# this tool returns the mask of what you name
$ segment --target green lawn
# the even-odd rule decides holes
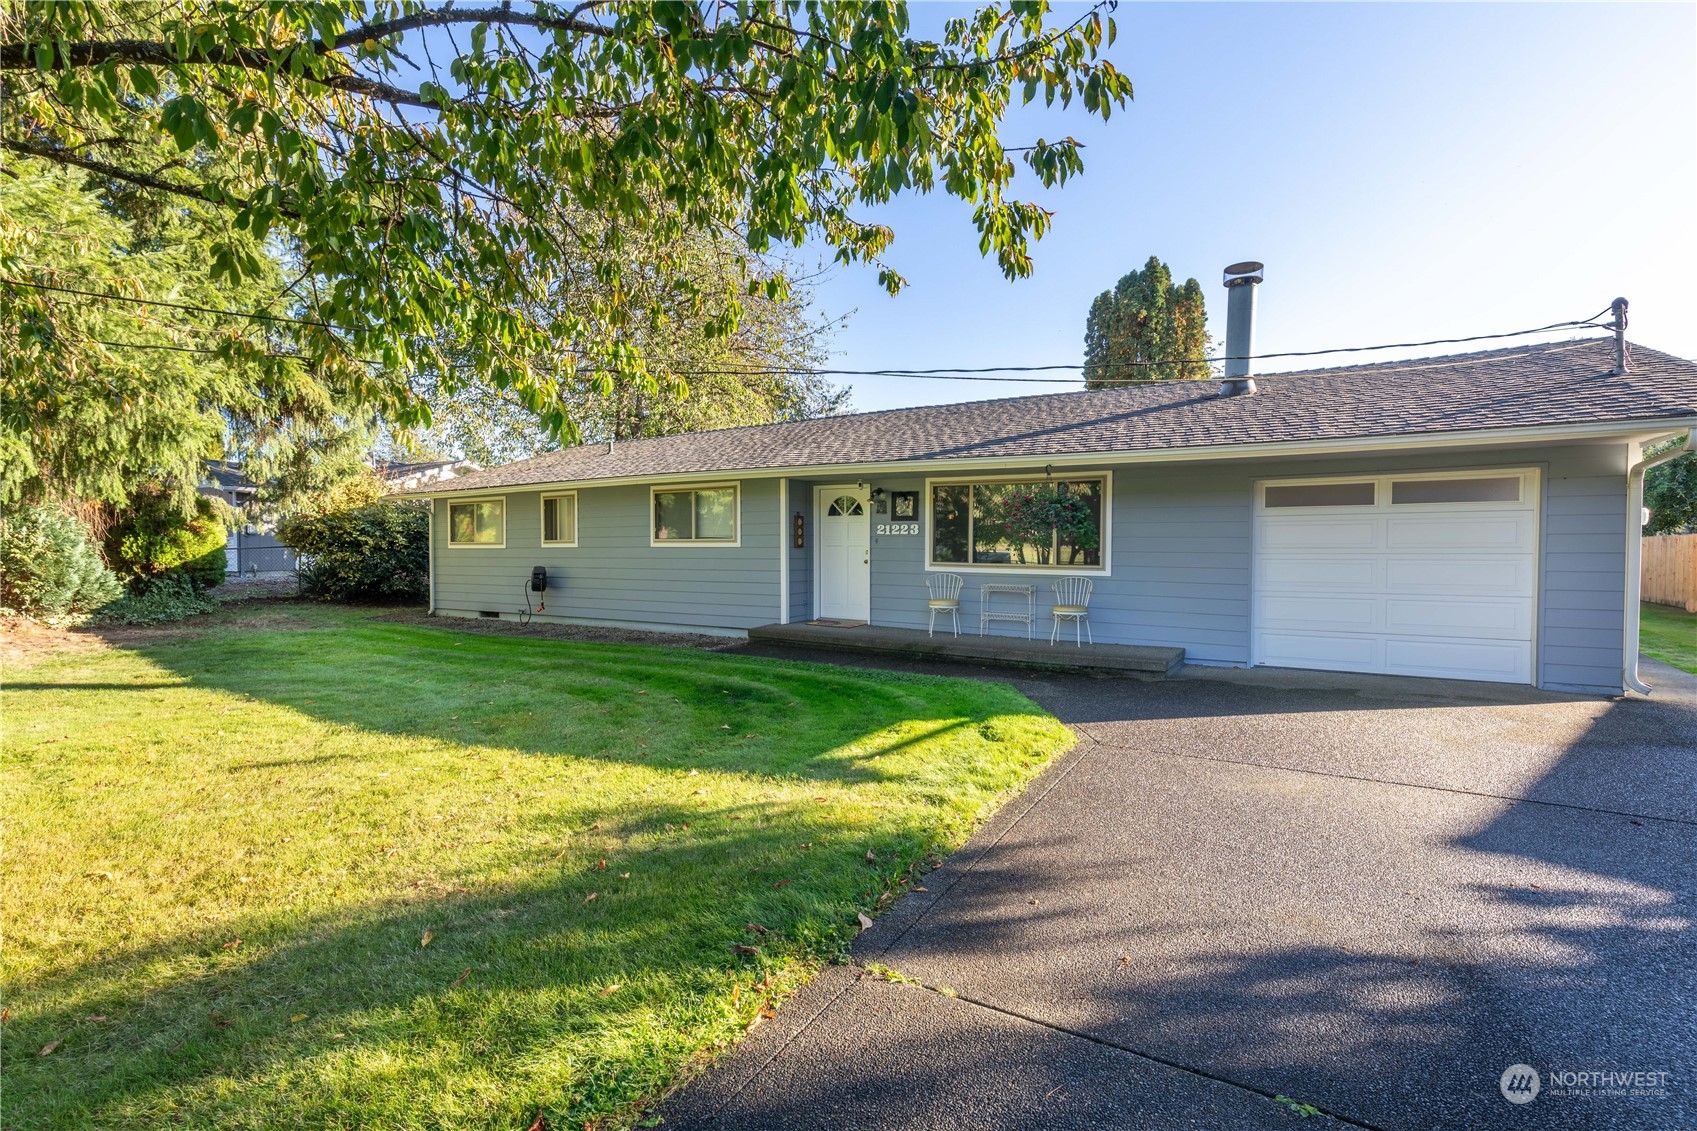
[[[1644,603],[1641,608],[1640,649],[1643,653],[1697,675],[1697,615],[1675,607]]]
[[[5,1107],[7,1127],[451,1128],[614,1127],[641,1120],[657,1094],[741,1035],[762,1012],[843,951],[863,910],[875,910],[1073,741],[1066,729],[1005,685],[771,661],[688,650],[497,636],[388,623],[373,612],[262,602],[222,609],[190,631],[142,638],[110,651],[58,651],[7,665],[4,710]]]

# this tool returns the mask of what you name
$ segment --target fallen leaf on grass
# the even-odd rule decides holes
[[[766,935],[770,933],[768,928],[752,921],[745,924],[745,930],[762,935]]]
[[[860,931],[865,931],[873,926],[873,920],[863,912],[856,914],[859,922]]]
[[[47,1056],[54,1052],[62,1043],[63,1038],[59,1038],[47,1043],[39,1051],[37,1055],[43,1057]]]
[[[450,988],[456,988],[465,983],[471,972],[471,968],[467,967],[462,974],[451,983]]]
[[[109,1019],[107,1015],[88,1015],[85,1020],[92,1022],[103,1022]]]
[[[733,953],[748,955],[758,955],[761,949],[757,946],[742,944],[736,944],[731,947]]]
[[[600,991],[600,996],[605,997],[610,996],[621,988],[621,984],[614,983],[608,985]]]
[[[641,695],[645,695],[649,693],[646,689],[638,689],[634,694]]]
[[[878,859],[874,852],[870,849],[868,849],[865,856],[866,862],[874,862]]]
[[[620,873],[619,876],[620,879],[629,879],[631,875],[630,871],[625,873]]]
[[[539,1113],[533,1122],[527,1129],[527,1131],[545,1131],[546,1126],[544,1116]]]
[[[607,862],[605,858],[601,858],[595,866],[590,870],[598,872],[606,870],[607,866]]]
[[[770,885],[772,889],[778,889],[790,885],[794,881],[786,879],[778,881]]]
[[[588,903],[593,901],[598,898],[598,892],[590,892],[585,898],[583,902]]]
[[[233,950],[237,948],[241,945],[243,940],[239,937],[229,942],[222,944],[222,949],[229,950]]]
[[[211,1024],[218,1029],[224,1029],[230,1027],[233,1023],[232,1019],[222,1017],[215,1011],[210,1014]]]
[[[308,1018],[306,1013],[292,1015],[290,1018],[290,1023],[297,1023]]]
[[[9,1007],[5,1008],[0,1008],[0,1024],[2,1024],[9,1020],[10,1014]]]
[[[775,1017],[775,1009],[768,1003],[758,1010],[745,1029],[745,1034],[751,1032],[756,1028]]]
[[[432,941],[434,936],[433,931],[426,930],[421,937],[420,948],[427,947]]]

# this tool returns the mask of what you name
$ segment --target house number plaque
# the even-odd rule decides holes
[[[897,522],[895,523],[880,523],[876,525],[876,534],[881,535],[916,535],[920,533],[920,524],[911,522]]]

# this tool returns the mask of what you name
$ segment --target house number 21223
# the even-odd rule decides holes
[[[920,531],[919,523],[879,523],[876,528],[876,533],[880,535],[917,535]]]

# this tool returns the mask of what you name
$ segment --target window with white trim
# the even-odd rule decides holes
[[[738,489],[735,484],[669,489],[656,488],[652,492],[652,536],[654,544],[696,543],[729,545],[738,541]]]
[[[541,543],[545,546],[575,546],[577,542],[577,497],[575,491],[552,495],[544,495],[541,500]]]
[[[449,503],[449,541],[452,546],[500,547],[504,545],[504,500],[494,499]]]
[[[1032,569],[1103,570],[1105,477],[1083,477],[1065,480],[991,480],[967,483],[934,483],[930,485],[930,564],[936,566],[962,565]]]

